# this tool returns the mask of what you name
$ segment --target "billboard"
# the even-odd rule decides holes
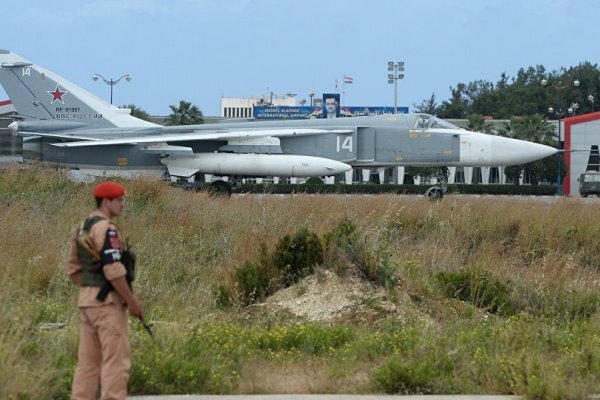
[[[255,106],[253,109],[254,118],[258,120],[279,119],[310,119],[321,118],[321,114],[322,112],[320,107],[305,107],[283,106]]]
[[[340,111],[340,116],[343,117],[371,116],[378,115],[385,115],[394,114],[394,107],[380,106],[354,106],[352,107],[342,107]],[[402,106],[397,108],[397,112],[401,114],[409,114],[409,107]]]
[[[325,118],[323,108],[317,107],[271,106],[267,107],[261,106],[254,106],[254,118],[258,120],[296,119],[316,119]],[[338,107],[336,116],[343,117],[371,116],[376,115],[388,115],[394,113],[394,108],[385,106],[354,106],[350,107]],[[409,107],[397,107],[398,113],[408,114]],[[325,113],[327,116],[327,109]]]
[[[326,119],[336,118],[340,117],[340,93],[324,93],[322,101],[323,107],[322,118],[328,118]]]

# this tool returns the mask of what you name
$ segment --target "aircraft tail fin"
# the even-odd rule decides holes
[[[86,129],[119,127],[126,128],[143,128],[157,125],[129,115],[130,111],[116,107],[61,77],[7,50],[0,50],[0,83],[12,101],[18,113],[25,117],[46,120],[56,120],[85,123]]]

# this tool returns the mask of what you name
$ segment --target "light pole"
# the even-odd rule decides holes
[[[577,102],[572,102],[568,110],[570,114],[576,115],[576,113],[580,106]]]
[[[557,109],[550,106],[548,112],[555,115],[558,119],[558,143],[557,166],[557,184],[556,195],[558,196],[562,195],[562,188],[561,184],[562,176],[562,161],[563,145],[561,131],[561,119],[567,114],[565,113],[571,114],[574,112],[574,108],[563,109],[563,91],[572,85],[568,84],[562,85],[560,80],[557,85],[551,86],[559,92],[559,108]],[[575,87],[579,87],[580,83],[577,79],[571,84]],[[545,79],[541,79],[541,85],[546,86],[549,82]]]
[[[388,61],[388,84],[394,84],[394,113],[397,113],[397,81],[403,79],[404,79],[404,61],[392,62],[394,61]]]
[[[115,80],[111,78],[110,80],[106,79],[102,75],[98,74],[94,74],[92,77],[93,80],[96,81],[99,79],[101,79],[107,84],[110,86],[110,103],[112,106],[113,102],[113,86],[119,83],[124,77],[127,82],[131,81],[132,77],[128,74],[126,74]]]
[[[313,106],[313,98],[315,94],[312,90],[311,92],[308,93],[308,95],[310,98],[310,104],[312,108]]]
[[[595,93],[593,94],[589,94],[587,98],[591,103],[591,112],[594,112],[595,98]]]

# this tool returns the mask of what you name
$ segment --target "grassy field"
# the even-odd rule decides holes
[[[444,393],[517,394],[532,398],[578,399],[600,392],[600,205],[566,198],[548,204],[538,199],[447,197],[439,203],[412,196],[248,195],[216,200],[151,180],[124,181],[128,191],[127,212],[117,220],[135,248],[140,263],[135,289],[146,305],[147,318],[154,322],[156,340],[152,342],[136,321],[130,321],[133,358],[130,392],[134,394],[172,393]],[[77,290],[68,283],[64,273],[68,237],[76,224],[93,208],[92,184],[74,183],[60,172],[32,168],[0,170],[0,398],[20,399],[67,398],[74,368],[78,333]],[[394,307],[383,307],[377,298],[362,302],[360,310],[330,320],[313,322],[285,311],[250,304],[298,279],[298,294],[302,293],[302,277],[313,272],[312,266],[290,281],[285,279],[288,265],[278,270],[277,259],[301,259],[293,239],[300,229],[323,246],[315,271],[330,270],[340,275],[357,274],[383,292]],[[66,322],[64,329],[41,329],[43,323]]]

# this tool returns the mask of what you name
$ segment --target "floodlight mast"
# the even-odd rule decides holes
[[[392,62],[394,61],[388,61],[388,84],[394,84],[394,113],[397,114],[397,81],[404,79],[404,61]]]

